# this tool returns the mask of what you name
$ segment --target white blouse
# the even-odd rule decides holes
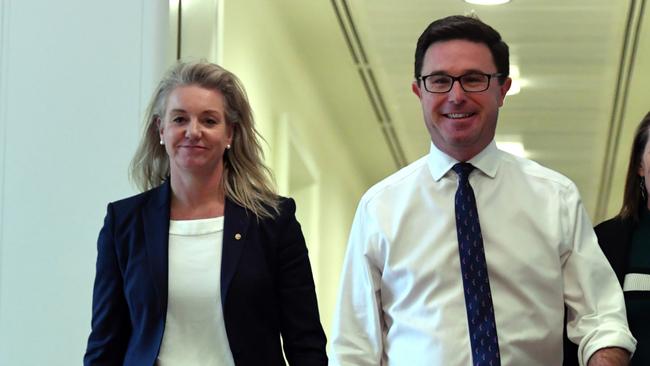
[[[214,218],[191,220],[171,220],[169,231],[168,304],[164,334],[157,362],[158,366],[188,365],[234,366],[234,361],[230,350],[226,333],[220,296],[220,277],[224,216]]]

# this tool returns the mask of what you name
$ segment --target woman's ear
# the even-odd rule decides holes
[[[234,138],[235,130],[234,132],[235,127],[231,124],[227,124],[227,128],[228,142],[229,145],[232,145]]]
[[[163,136],[163,132],[164,126],[160,117],[158,116],[154,116],[153,119],[153,123],[155,124],[159,134],[159,136],[162,142]]]

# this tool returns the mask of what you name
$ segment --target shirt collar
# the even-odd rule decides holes
[[[498,168],[500,151],[496,148],[496,143],[493,139],[481,152],[468,161],[470,163],[490,178],[495,178]],[[427,163],[431,174],[434,180],[438,181],[459,161],[451,157],[440,150],[431,142],[430,152],[427,158]]]

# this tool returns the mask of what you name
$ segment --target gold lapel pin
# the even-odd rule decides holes
[[[240,240],[242,236],[241,235],[240,233],[236,233],[234,237],[236,241],[237,240]]]

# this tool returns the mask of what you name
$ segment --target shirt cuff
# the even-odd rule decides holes
[[[616,347],[622,348],[630,352],[630,357],[635,352],[637,342],[627,328],[623,329],[620,328],[620,324],[602,324],[599,328],[588,334],[583,338],[579,346],[578,353],[579,363],[581,366],[585,366],[593,354],[601,348]]]

